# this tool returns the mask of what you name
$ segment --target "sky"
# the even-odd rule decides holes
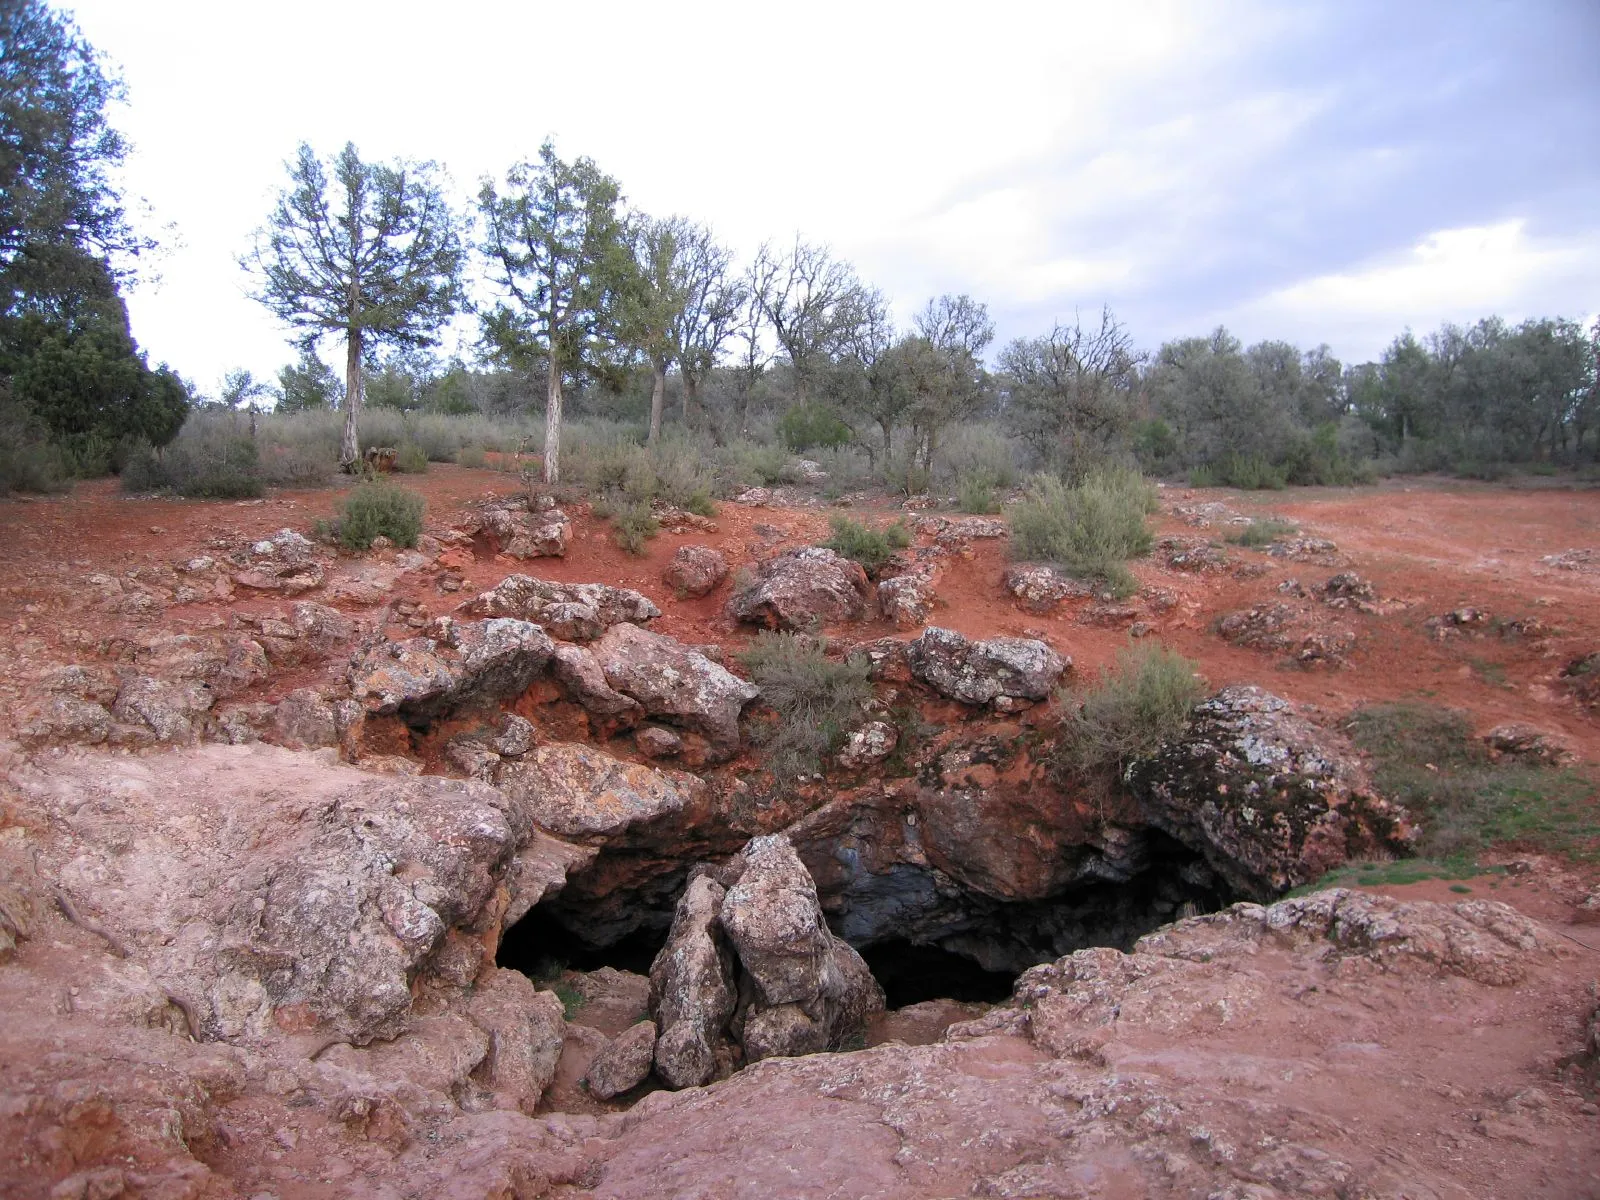
[[[633,208],[705,222],[745,260],[766,240],[824,243],[888,296],[903,323],[932,295],[965,292],[988,304],[1001,344],[1110,307],[1143,348],[1224,325],[1247,343],[1269,338],[1329,347],[1346,362],[1375,359],[1398,332],[1489,316],[1590,318],[1600,306],[1600,10],[1598,0],[1206,0],[1025,3],[607,3],[278,0],[269,5],[161,0],[69,1],[82,33],[119,71],[128,91],[113,120],[133,143],[123,182],[164,252],[128,299],[136,339],[210,395],[236,366],[269,378],[296,353],[238,265],[287,178],[285,163],[302,140],[326,155],[353,140],[364,158],[436,160],[466,206],[482,179],[533,155],[548,136],[563,157],[587,156],[620,181]],[[469,325],[445,349],[471,354]]]

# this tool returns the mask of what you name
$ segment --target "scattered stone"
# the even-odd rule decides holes
[[[864,615],[871,588],[862,566],[823,547],[807,547],[777,556],[760,564],[749,584],[736,590],[728,605],[734,619],[776,630],[804,630],[856,620]]]
[[[271,668],[265,651],[258,642],[247,638],[237,638],[229,644],[226,658],[213,680],[214,693],[220,698],[231,698],[265,682],[270,678]]]
[[[796,478],[797,482],[809,485],[817,484],[825,481],[829,478],[828,473],[820,464],[815,461],[801,458],[793,461],[790,465],[790,469]]]
[[[126,725],[148,729],[156,742],[184,744],[194,741],[199,734],[204,716],[214,704],[215,697],[210,687],[203,683],[158,679],[134,674],[123,681],[111,711],[112,717]]]
[[[278,744],[294,749],[312,749],[339,744],[338,727],[334,708],[315,689],[303,688],[288,693],[275,707],[272,724],[274,739]]]
[[[902,628],[917,628],[925,625],[937,599],[934,588],[938,575],[937,568],[926,566],[917,571],[881,581],[877,588],[878,605],[883,617]]]
[[[850,733],[837,755],[838,766],[847,770],[856,770],[877,764],[887,758],[895,749],[898,743],[899,731],[895,725],[887,721],[875,720]]]
[[[651,513],[662,531],[678,534],[691,532],[708,534],[718,532],[718,525],[713,519],[687,511],[657,499],[651,501]]]
[[[578,743],[553,743],[532,748],[520,762],[502,762],[494,775],[496,784],[536,825],[558,836],[584,843],[603,843],[638,825],[649,824],[680,813],[702,795],[706,786],[698,777],[681,771],[661,771],[614,757],[596,748]]]
[[[651,1070],[656,1042],[656,1026],[653,1020],[644,1020],[637,1023],[609,1042],[591,1062],[586,1076],[589,1093],[600,1099],[610,1099],[632,1089],[642,1083]]]
[[[1561,670],[1560,677],[1574,698],[1581,704],[1592,707],[1600,706],[1600,650],[1570,659]]]
[[[1600,549],[1583,548],[1570,550],[1553,555],[1543,556],[1539,561],[1544,565],[1558,569],[1577,572],[1600,572]]]
[[[571,525],[564,512],[552,506],[529,511],[529,503],[526,497],[499,498],[485,505],[460,528],[468,537],[487,536],[496,552],[518,559],[564,556],[570,543]]]
[[[1217,623],[1217,632],[1226,641],[1249,647],[1274,651],[1288,650],[1295,639],[1286,631],[1298,622],[1299,615],[1295,609],[1284,603],[1273,603],[1225,614]]]
[[[556,643],[552,654],[551,673],[569,697],[593,715],[608,718],[635,718],[643,711],[638,702],[614,689],[607,683],[604,670],[595,655],[587,648],[566,643]]]
[[[931,626],[906,647],[910,673],[942,695],[973,706],[987,705],[1001,697],[1033,701],[1047,699],[1071,663],[1040,640],[1008,637],[999,637],[973,642],[957,632]]]
[[[1348,657],[1355,647],[1357,640],[1353,632],[1340,629],[1326,629],[1309,632],[1302,637],[1295,651],[1296,660],[1303,666],[1319,666],[1342,667],[1349,666]]]
[[[726,560],[720,552],[710,547],[698,545],[680,546],[663,572],[663,582],[680,596],[701,597],[713,590],[727,577],[729,570]]]
[[[1067,576],[1049,565],[1019,563],[1008,566],[1003,577],[1003,584],[1021,608],[1031,613],[1042,615],[1050,612],[1069,599],[1090,598],[1094,593],[1092,586],[1082,581]]]
[[[1295,712],[1288,702],[1255,687],[1228,687],[1197,706],[1184,732],[1153,757],[1132,763],[1126,775],[1148,821],[1205,856],[1210,866],[1241,894],[1262,898],[1314,880],[1347,860],[1404,853],[1415,835],[1404,810],[1377,796],[1351,750]]]
[[[1330,567],[1340,565],[1338,547],[1332,540],[1310,537],[1295,537],[1271,543],[1266,549],[1268,556]]]
[[[1180,571],[1198,573],[1217,571],[1227,568],[1229,562],[1226,552],[1205,539],[1170,535],[1158,539],[1155,548],[1169,568]]]
[[[1530,725],[1519,723],[1508,723],[1493,728],[1481,737],[1493,760],[1509,759],[1520,762],[1531,762],[1546,765],[1565,765],[1573,761],[1575,757],[1569,747],[1555,735]]]
[[[659,726],[648,726],[637,731],[635,735],[636,746],[641,754],[651,759],[677,756],[683,749],[682,739],[669,729]]]
[[[441,617],[433,626],[433,636],[379,644],[354,659],[348,673],[352,693],[371,713],[399,715],[409,720],[432,720],[469,702],[505,699],[523,693],[551,659],[554,644],[537,624],[505,617],[467,623]]]
[[[458,613],[488,617],[511,617],[540,623],[551,635],[569,641],[588,641],[602,636],[607,629],[622,622],[643,624],[661,615],[658,606],[635,590],[594,583],[575,584],[547,581],[521,574],[510,575],[494,588],[458,606]]]
[[[1325,603],[1334,608],[1355,608],[1362,612],[1371,613],[1377,611],[1375,607],[1377,596],[1374,585],[1354,572],[1343,572],[1330,578],[1320,591]]]
[[[692,877],[675,910],[670,934],[651,966],[649,1007],[659,1029],[654,1052],[655,1072],[668,1087],[676,1089],[700,1086],[711,1080],[717,1068],[717,1043],[735,1008],[733,960],[718,918],[726,889],[707,875]]]

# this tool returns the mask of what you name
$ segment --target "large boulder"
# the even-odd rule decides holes
[[[656,1027],[652,1020],[644,1020],[635,1024],[611,1040],[592,1060],[586,1074],[589,1091],[598,1099],[609,1099],[628,1091],[642,1083],[651,1070],[656,1042]]]
[[[550,669],[552,677],[559,683],[568,697],[594,716],[607,719],[622,719],[622,723],[629,723],[643,711],[638,702],[614,689],[607,683],[604,670],[592,652],[584,647],[567,643],[558,643],[554,648]]]
[[[973,641],[954,631],[930,626],[906,647],[912,675],[942,695],[969,705],[978,706],[1005,701],[1037,701],[1047,699],[1071,662],[1037,639],[1002,637]]]
[[[734,593],[728,609],[736,620],[778,630],[803,630],[860,619],[866,611],[871,591],[864,569],[858,564],[822,547],[809,547],[783,554],[760,564],[753,579]]]
[[[600,637],[610,626],[627,622],[643,624],[661,615],[659,608],[638,591],[596,583],[562,583],[516,574],[506,577],[499,585],[458,606],[459,613],[484,617],[512,617],[541,624],[552,636],[569,641],[585,641]]]
[[[727,577],[729,570],[726,560],[720,552],[710,547],[701,545],[680,546],[663,572],[662,581],[680,596],[701,597],[712,591]]]
[[[442,617],[430,626],[430,635],[399,642],[382,641],[353,660],[347,677],[353,694],[371,714],[397,715],[409,721],[432,721],[470,702],[504,700],[523,693],[545,668],[554,650],[551,640],[538,624],[506,617],[465,623]]]
[[[684,772],[662,771],[614,757],[594,747],[576,743],[556,743],[535,747],[518,762],[501,761],[495,774],[495,784],[541,828],[563,838],[590,844],[612,841],[634,826],[649,824],[677,814],[697,800],[706,786],[698,777]]]
[[[924,625],[931,614],[937,598],[935,588],[939,573],[933,566],[925,566],[919,570],[880,581],[877,588],[878,607],[883,616],[901,628],[916,628]]]
[[[550,504],[543,504],[531,511],[527,497],[499,498],[488,504],[461,526],[462,533],[470,537],[487,538],[494,550],[516,559],[564,556],[570,543],[571,523],[563,512]]]
[[[1350,748],[1300,715],[1288,702],[1255,686],[1227,687],[1196,707],[1184,732],[1152,757],[1132,763],[1126,777],[1148,821],[1198,852],[1239,893],[1261,899],[1314,880],[1347,860],[1404,853],[1414,835],[1404,810],[1377,795]]]
[[[591,648],[610,688],[637,701],[647,715],[672,721],[705,737],[717,758],[730,758],[739,750],[739,717],[744,707],[759,695],[759,688],[673,639],[624,624],[614,626]]]
[[[718,915],[749,986],[740,990],[752,996],[739,1024],[742,1044],[749,1059],[810,1053],[837,1046],[861,1030],[868,1015],[883,1008],[883,994],[858,953],[831,933],[824,920],[813,880],[785,835],[752,838],[733,864],[739,878],[726,892]]]
[[[655,1070],[662,1081],[672,1088],[698,1087],[710,1081],[717,1070],[717,1044],[736,1007],[732,958],[718,919],[725,888],[707,875],[693,877],[676,908],[669,937],[651,966],[649,1007],[660,1030],[654,1048]]]

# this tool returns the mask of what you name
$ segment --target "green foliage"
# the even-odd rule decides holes
[[[403,444],[398,448],[395,469],[401,474],[420,474],[428,472],[429,457],[422,447],[413,442]]]
[[[791,406],[778,421],[778,434],[787,449],[799,453],[818,447],[839,447],[853,440],[854,433],[834,409],[826,405],[815,403],[804,403]]]
[[[959,490],[963,479],[986,479],[993,490],[1005,490],[1015,486],[1021,478],[1016,464],[1022,447],[994,426],[962,423],[950,429],[937,449],[932,466],[932,480],[942,488],[953,486]]]
[[[635,556],[645,555],[647,541],[658,534],[660,525],[651,512],[648,500],[633,498],[625,492],[613,491],[605,494],[593,504],[595,515],[611,519],[615,541],[622,549]]]
[[[1113,592],[1126,595],[1137,589],[1137,582],[1125,566],[1126,560],[1149,553],[1153,540],[1145,519],[1156,507],[1155,489],[1136,471],[1107,469],[1090,474],[1083,482],[1070,488],[1053,475],[1035,475],[1029,482],[1026,496],[1008,513],[1013,556],[1020,560],[1053,563],[1078,577],[1103,581]]]
[[[410,548],[415,546],[422,527],[425,502],[422,496],[403,487],[383,481],[373,481],[358,484],[347,498],[337,528],[339,539],[346,547],[356,550],[368,550],[376,537],[383,536],[398,546]]]
[[[257,497],[264,491],[257,443],[246,435],[218,423],[205,426],[161,449],[143,445],[132,453],[123,467],[121,478],[123,489],[132,492],[165,491],[192,498],[233,499]]]
[[[1130,762],[1152,754],[1182,730],[1194,705],[1204,697],[1204,684],[1198,675],[1198,664],[1163,646],[1128,648],[1118,653],[1114,666],[1084,691],[1060,698],[1070,709],[1063,721],[1056,754],[1057,765],[1072,773],[1087,775],[1110,772],[1119,775]]]
[[[1378,791],[1405,805],[1422,827],[1416,849],[1421,856],[1454,864],[1469,863],[1476,854],[1497,843],[1525,844],[1540,850],[1591,859],[1600,856],[1600,818],[1594,781],[1575,770],[1492,761],[1482,743],[1474,738],[1466,715],[1433,705],[1405,702],[1365,706],[1352,715],[1347,727],[1355,743],[1372,757]]]
[[[465,446],[458,449],[455,454],[454,461],[460,466],[467,468],[481,469],[487,465],[487,456],[484,448],[473,446]]]
[[[900,520],[878,530],[844,516],[836,514],[830,517],[830,536],[822,545],[840,555],[858,563],[871,575],[875,575],[897,551],[911,545],[912,537],[909,528]]]
[[[961,512],[975,514],[992,514],[1000,511],[1000,505],[996,494],[997,480],[992,474],[982,469],[978,469],[957,478],[957,506]]]
[[[777,713],[779,723],[765,737],[768,766],[779,778],[805,775],[817,771],[823,757],[838,748],[872,694],[867,658],[855,655],[842,661],[827,658],[825,642],[809,636],[761,631],[739,657],[761,691],[763,701]]]
[[[1498,867],[1480,867],[1457,859],[1447,862],[1423,859],[1409,859],[1353,861],[1323,876],[1314,882],[1292,890],[1287,894],[1292,897],[1336,887],[1402,886],[1432,880],[1455,880],[1503,874],[1505,869]],[[1452,892],[1458,890],[1458,885],[1451,887]]]
[[[1276,517],[1254,519],[1240,531],[1227,537],[1227,542],[1249,548],[1263,548],[1281,540],[1295,536],[1298,532],[1298,527],[1292,522]]]
[[[1271,463],[1263,455],[1249,455],[1229,454],[1216,461],[1200,465],[1190,472],[1189,483],[1195,487],[1231,487],[1248,490],[1282,490],[1287,484],[1287,478],[1283,469]]]
[[[64,452],[49,440],[40,423],[25,409],[0,391],[0,496],[13,492],[49,493],[63,491],[70,487],[73,472]]]

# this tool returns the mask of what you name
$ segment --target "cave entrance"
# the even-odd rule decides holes
[[[1009,972],[987,970],[967,956],[951,952],[934,945],[918,944],[899,939],[891,939],[861,948],[859,952],[885,993],[886,1007],[892,1010],[930,1000],[947,999],[965,1002],[999,1003],[1010,996],[1016,976]]]
[[[577,935],[548,906],[536,905],[521,919],[504,931],[496,958],[497,966],[518,971],[537,980],[550,980],[565,969],[589,972],[606,966],[646,976],[654,959],[665,942],[667,930],[643,927],[608,945],[597,945]]]

